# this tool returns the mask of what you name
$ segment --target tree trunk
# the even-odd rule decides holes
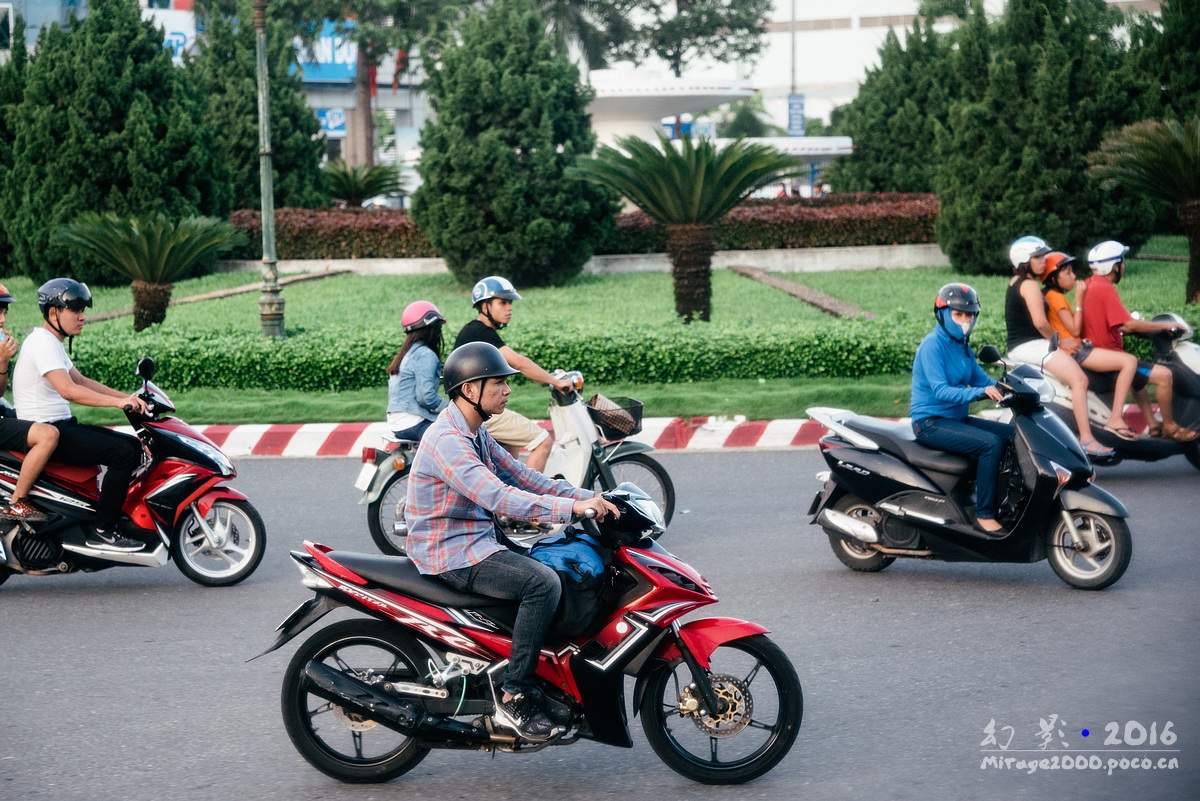
[[[132,288],[134,303],[134,325],[135,331],[141,331],[153,324],[162,323],[165,319],[173,288],[173,284],[154,284],[135,279],[132,283]]]
[[[1186,303],[1200,303],[1200,199],[1192,199],[1178,204],[1178,211],[1188,243],[1189,258],[1186,288]]]
[[[667,250],[672,266],[676,311],[685,323],[690,323],[696,317],[705,322],[710,321],[712,285],[711,281],[712,257],[716,247],[712,237],[712,226],[707,224],[681,224],[667,226]]]
[[[374,163],[373,145],[374,133],[370,74],[371,64],[367,44],[360,42],[357,48],[355,90],[355,106],[353,110],[355,121],[353,128],[356,139],[347,162],[352,166],[366,165],[371,167]]]

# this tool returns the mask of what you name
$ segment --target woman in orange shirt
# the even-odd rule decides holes
[[[1136,440],[1136,434],[1124,421],[1122,411],[1129,394],[1137,367],[1137,357],[1122,351],[1097,348],[1088,340],[1080,338],[1082,327],[1082,299],[1086,286],[1081,283],[1076,291],[1076,302],[1073,308],[1066,296],[1076,285],[1076,277],[1069,265],[1076,260],[1067,254],[1055,251],[1046,256],[1046,267],[1043,276],[1044,292],[1048,308],[1047,317],[1049,323],[1063,340],[1076,340],[1080,344],[1071,354],[1080,366],[1095,372],[1116,372],[1113,407],[1104,429],[1125,440]]]

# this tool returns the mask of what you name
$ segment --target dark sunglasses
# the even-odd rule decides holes
[[[82,312],[83,310],[92,306],[92,302],[90,298],[85,299],[81,298],[69,298],[64,300],[64,304],[67,309],[73,312]]]

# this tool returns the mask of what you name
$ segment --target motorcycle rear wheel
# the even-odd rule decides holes
[[[318,661],[363,681],[379,679],[420,682],[424,672],[420,666],[427,658],[418,644],[394,626],[377,620],[353,619],[334,623],[311,636],[292,658],[285,673],[281,694],[281,708],[285,727],[294,746],[311,765],[327,775],[346,783],[379,783],[389,781],[414,768],[430,752],[414,739],[307,692],[304,670],[309,661]]]
[[[265,553],[266,541],[265,526],[258,512],[249,502],[235,499],[219,499],[213,503],[205,517],[206,524],[224,538],[224,544],[215,548],[210,545],[206,536],[190,510],[181,517],[171,544],[171,555],[180,571],[191,580],[205,586],[229,586],[239,583],[254,572]]]
[[[406,498],[408,473],[407,469],[403,472],[396,473],[387,480],[379,497],[368,505],[368,526],[372,539],[381,552],[389,555],[406,556],[406,533],[400,534],[395,531],[395,523],[404,521],[404,506]]]
[[[1072,518],[1085,543],[1085,550],[1077,550],[1073,547],[1066,521],[1060,520],[1049,532],[1047,540],[1047,556],[1053,570],[1063,581],[1074,588],[1090,590],[1104,589],[1119,580],[1127,568],[1131,557],[1132,543],[1128,527],[1123,519],[1087,511],[1071,511]]]
[[[710,656],[709,679],[719,695],[731,705],[721,716],[691,712],[684,716],[680,708],[692,701],[692,675],[684,660],[658,668],[648,679],[640,709],[644,733],[653,750],[668,767],[694,781],[707,784],[740,784],[756,778],[771,770],[790,750],[798,733],[803,715],[802,689],[794,668],[782,650],[764,635],[754,635],[719,645]]]
[[[669,475],[659,462],[640,452],[617,457],[608,463],[616,484],[627,482],[633,483],[643,490],[659,506],[665,522],[669,524],[673,516],[676,501],[673,483]],[[616,487],[603,487],[598,475],[591,488],[598,492]]]
[[[844,534],[833,529],[825,528],[833,552],[844,565],[857,572],[879,572],[895,562],[895,557],[887,556]],[[867,503],[852,495],[845,495],[833,505],[835,510],[868,523],[879,533],[881,519],[879,513]]]
[[[1191,465],[1200,471],[1200,445],[1193,444],[1191,448],[1185,452],[1185,456]]]

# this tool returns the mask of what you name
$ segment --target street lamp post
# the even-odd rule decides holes
[[[269,125],[269,95],[266,36],[266,0],[254,0],[253,5],[256,40],[256,59],[259,131],[261,204],[263,249],[262,268],[262,289],[259,300],[261,330],[264,337],[284,337],[284,301],[278,279],[275,237],[272,161]]]

